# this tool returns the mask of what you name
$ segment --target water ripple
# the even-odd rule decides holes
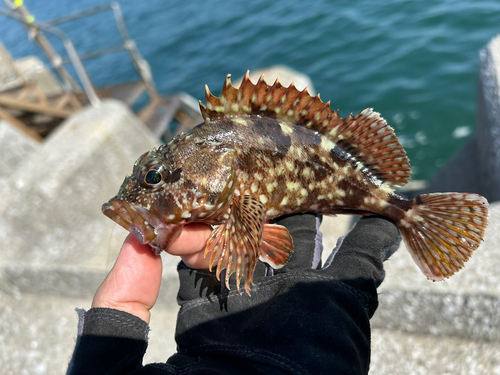
[[[439,0],[431,2],[399,0],[377,1],[359,0],[355,5],[350,1],[276,1],[228,2],[220,0],[201,2],[192,0],[174,1],[152,0],[148,2],[122,2],[121,6],[131,35],[150,64],[159,90],[165,93],[186,91],[198,98],[203,97],[205,82],[217,93],[226,74],[241,75],[247,70],[275,64],[284,64],[310,75],[318,92],[344,115],[372,106],[392,123],[408,148],[409,155],[417,171],[415,178],[429,178],[436,170],[436,159],[441,163],[452,155],[473,134],[478,51],[500,30],[500,1],[457,2],[453,0]],[[80,51],[112,44],[117,41],[118,35],[111,18],[105,16],[78,21],[77,27],[65,26],[64,30],[71,36]],[[135,79],[135,71],[122,54],[84,63],[93,79],[100,85]],[[45,20],[101,4],[99,0],[72,2],[53,0],[47,6],[46,2],[25,1],[38,20]],[[11,22],[0,19],[0,38],[15,57],[36,53],[41,57],[20,27]],[[423,133],[427,142],[418,141]]]

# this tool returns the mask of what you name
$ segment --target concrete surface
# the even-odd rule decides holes
[[[12,59],[9,53],[0,41],[0,92],[20,87],[22,83],[17,76],[17,72],[15,71],[15,67]]]
[[[29,56],[16,60],[12,60],[11,55],[0,42],[0,92],[21,87],[24,81],[33,83],[48,97],[58,95],[63,93],[62,87],[52,73],[37,56]]]
[[[26,147],[24,157],[13,158],[17,167],[9,166],[0,203],[0,247],[2,254],[0,261],[1,277],[17,287],[20,292],[38,293],[65,296],[91,296],[102,280],[102,276],[111,266],[126,232],[100,213],[100,206],[116,193],[125,175],[131,172],[134,161],[144,152],[159,144],[144,126],[124,105],[116,101],[105,101],[100,108],[88,108],[69,119],[38,149]],[[176,278],[175,270],[164,277]]]
[[[373,329],[372,334],[372,358],[369,375],[426,375],[430,374],[449,375],[500,375],[500,344],[496,342],[475,341],[450,337],[437,337],[430,335],[418,335],[382,329]]]
[[[47,97],[58,95],[63,93],[63,90],[56,78],[52,73],[38,57],[34,56],[28,56],[14,61],[14,65],[17,70],[27,81],[35,83]]]
[[[19,174],[19,166],[24,162],[27,157],[38,150],[42,146],[32,139],[27,137],[16,128],[5,122],[0,119],[0,191],[3,192],[7,191],[8,187],[8,181],[14,177],[12,176],[22,177],[22,174]]]

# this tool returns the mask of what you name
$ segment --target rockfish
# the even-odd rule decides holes
[[[306,90],[300,91],[292,84],[285,88],[277,81],[270,87],[261,77],[257,84],[252,83],[247,72],[239,88],[233,86],[228,75],[219,98],[212,95],[206,86],[206,107],[199,101],[204,122],[185,133],[176,136],[169,143],[142,155],[135,163],[132,174],[126,177],[117,195],[102,207],[103,213],[136,236],[141,243],[150,245],[157,254],[166,249],[188,223],[201,222],[216,226],[206,245],[205,256],[210,255],[210,269],[216,267],[217,278],[225,268],[225,283],[228,288],[231,275],[236,274],[237,290],[243,277],[248,295],[258,258],[276,268],[282,267],[293,253],[293,239],[285,227],[268,222],[282,215],[309,212],[328,215],[343,214],[369,215],[376,214],[392,220],[398,227],[416,264],[430,280],[443,280],[462,268],[483,239],[488,217],[488,201],[481,196],[469,193],[432,193],[409,198],[395,192],[395,188],[407,183],[411,173],[408,157],[393,130],[379,114],[370,109],[343,119],[317,96],[313,98]]]

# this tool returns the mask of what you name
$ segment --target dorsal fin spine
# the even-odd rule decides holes
[[[231,84],[230,74],[226,77],[220,98],[214,97],[206,85],[206,108],[200,101],[200,109],[204,119],[209,121],[241,115],[261,115],[303,126],[326,136],[365,165],[377,177],[389,185],[396,186],[404,185],[410,177],[409,161],[393,130],[379,114],[370,108],[365,109],[355,116],[349,114],[344,120],[340,117],[338,111],[331,111],[330,102],[324,103],[320,98],[319,94],[313,97],[305,90],[299,91],[293,83],[288,87],[284,87],[277,78],[271,87],[264,80],[263,74],[255,85],[251,82],[248,70],[242,81],[239,90]]]

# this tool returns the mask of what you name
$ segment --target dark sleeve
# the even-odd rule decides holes
[[[142,359],[147,347],[147,338],[149,330],[148,324],[138,317],[122,311],[105,308],[93,308],[88,311],[80,313],[80,319],[83,319],[83,325],[79,334],[73,356],[68,369],[68,374],[74,375],[81,374],[124,374],[133,373],[142,367]]]

